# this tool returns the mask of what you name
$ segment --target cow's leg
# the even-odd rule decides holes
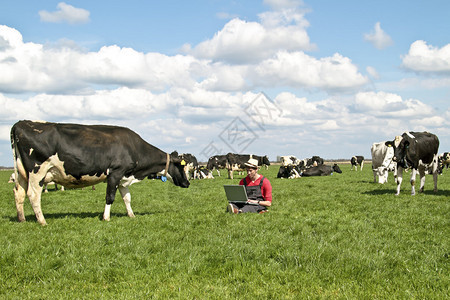
[[[400,189],[402,181],[403,169],[402,167],[398,167],[397,176],[398,174],[397,179],[397,186],[396,195],[399,195],[400,193]]]
[[[132,210],[131,205],[131,195],[128,188],[129,187],[119,186],[119,190],[124,201],[126,208],[128,216],[133,218],[135,216]]]
[[[28,185],[27,179],[23,177],[22,177],[19,172],[18,177],[19,178],[16,178],[14,190],[15,201],[16,205],[18,221],[22,222],[26,221],[24,213],[24,209],[23,207],[27,191]]]
[[[415,196],[415,185],[417,170],[413,168],[411,173],[411,177],[410,181],[411,185],[411,195]]]
[[[106,201],[105,208],[103,216],[103,220],[108,221],[110,220],[110,214],[111,206],[115,199],[115,196],[120,180],[123,177],[120,175],[116,175],[113,173],[108,174],[107,182],[106,197]]]
[[[374,183],[378,182],[377,181],[376,179],[377,177],[377,170],[375,170],[373,169]]]
[[[360,170],[362,171],[363,170],[364,162],[363,160],[361,163]]]
[[[419,167],[420,182],[420,186],[419,193],[422,193],[424,190],[425,180],[425,176],[426,172],[425,168],[421,167]]]
[[[43,186],[40,185],[40,183],[44,178],[46,176],[35,176],[40,173],[38,172],[37,174],[33,176],[34,175],[30,174],[28,183],[28,187],[27,194],[30,200],[31,205],[36,216],[37,221],[42,225],[47,225],[41,209],[41,197]]]
[[[47,184],[46,182],[44,185],[44,192],[47,193],[48,193],[48,189]]]
[[[229,179],[233,179],[233,170],[228,170],[228,177]]]

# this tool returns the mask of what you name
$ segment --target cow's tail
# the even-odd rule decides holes
[[[16,180],[18,179],[18,175],[17,158],[18,152],[17,150],[15,134],[15,125],[13,125],[12,129],[11,127],[10,137],[12,150],[13,156],[14,170],[15,178]]]
[[[26,172],[21,172],[20,172],[20,168],[24,171],[23,168],[21,161],[20,151],[18,151],[18,144],[17,144],[19,141],[16,132],[16,123],[11,129],[10,135],[12,151],[13,155],[14,171],[16,183],[18,181],[19,175],[19,171],[26,179],[28,177],[27,176]]]

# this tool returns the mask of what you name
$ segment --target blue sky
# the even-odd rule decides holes
[[[450,41],[450,1],[327,1],[323,0],[207,1],[19,1],[4,2],[0,11],[0,121],[0,165],[12,166],[9,133],[11,126],[20,119],[27,119],[90,124],[111,124],[130,127],[150,143],[166,151],[176,150],[196,155],[199,160],[205,161],[208,155],[234,152],[266,154],[273,160],[279,155],[293,155],[303,158],[319,155],[325,158],[349,158],[354,155],[370,156],[370,146],[375,142],[390,140],[407,130],[434,132],[440,139],[440,152],[449,151]],[[271,109],[264,112],[258,109],[257,103]],[[250,143],[238,142],[247,139]]]

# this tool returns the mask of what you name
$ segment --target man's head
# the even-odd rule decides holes
[[[244,164],[248,170],[248,168],[250,168],[254,169],[258,169],[258,161],[255,159],[251,158]]]

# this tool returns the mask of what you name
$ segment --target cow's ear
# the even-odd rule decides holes
[[[393,147],[393,143],[394,144],[392,141],[389,141],[385,142],[385,145],[388,147]]]

